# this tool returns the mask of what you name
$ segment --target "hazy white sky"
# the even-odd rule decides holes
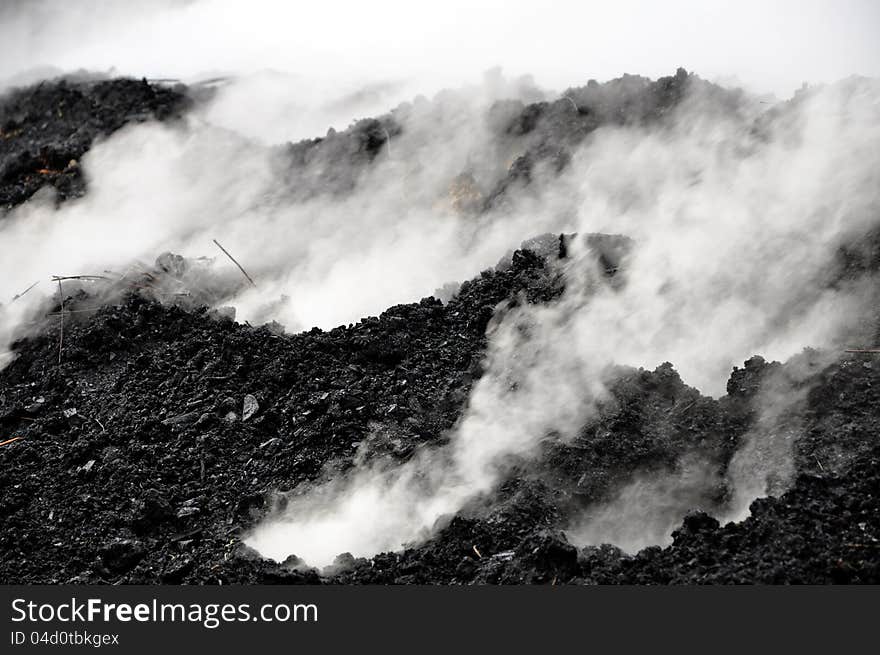
[[[246,72],[268,68],[324,79],[366,82],[387,79],[417,79],[429,90],[437,85],[473,81],[490,66],[502,66],[507,75],[533,74],[539,83],[558,89],[593,78],[606,79],[627,72],[657,77],[683,66],[709,79],[735,79],[754,89],[787,94],[802,82],[828,81],[855,73],[880,77],[880,2],[869,0],[669,0],[665,2],[561,0],[543,2],[512,0],[417,2],[410,0],[339,1],[221,0],[1,0],[0,5],[0,79],[10,79],[36,67],[106,70],[147,77],[165,76],[189,78],[211,72]]]

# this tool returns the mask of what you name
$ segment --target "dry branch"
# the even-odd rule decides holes
[[[67,310],[62,313],[64,314],[79,313],[93,312],[100,311],[101,307],[95,308],[88,308],[72,310]],[[61,316],[62,314],[61,312],[52,312],[47,315],[54,316]]]
[[[63,336],[64,312],[64,299],[62,285],[62,278],[57,276],[53,279],[56,279],[58,283],[60,302],[60,322],[59,345],[58,360],[59,366],[62,362]]]
[[[22,292],[18,294],[15,295],[10,302],[14,302],[18,299],[23,296],[35,287],[39,282],[39,280],[32,284],[26,289]]]
[[[21,439],[23,438],[21,437],[13,437],[13,438],[0,442],[0,446],[4,446],[12,443]]]
[[[237,260],[214,238],[213,241],[229,258],[239,269],[242,273],[253,286],[256,287],[256,284]]]
[[[52,276],[52,281],[71,280],[109,280],[110,278],[106,276],[100,275],[75,275],[71,276]]]

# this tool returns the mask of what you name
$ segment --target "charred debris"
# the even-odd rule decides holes
[[[192,274],[195,263],[166,253],[153,264],[95,281],[68,284],[36,335],[14,344],[15,358],[0,374],[0,581],[7,583],[597,583],[880,582],[880,448],[877,441],[880,363],[872,353],[843,353],[830,360],[810,351],[785,364],[754,357],[732,372],[725,397],[712,399],[687,386],[669,363],[652,371],[620,368],[611,389],[614,401],[567,443],[547,439],[536,459],[515,465],[498,489],[442,521],[429,541],[367,559],[341,554],[334,566],[318,571],[293,558],[283,563],[266,562],[240,541],[257,521],[286,501],[280,491],[348,470],[355,455],[407,460],[417,448],[441,444],[464,411],[471,387],[482,375],[487,325],[499,307],[554,301],[564,289],[561,271],[570,238],[585,238],[607,283],[615,283],[627,246],[626,237],[546,235],[521,245],[511,256],[468,282],[445,304],[431,296],[333,330],[286,334],[278,325],[242,326],[216,304],[227,292]],[[129,80],[62,80],[12,92],[0,101],[0,206],[11,209],[45,186],[54,187],[59,202],[88,192],[76,162],[96,140],[135,120],[181,120],[197,98],[186,88]],[[532,167],[540,160],[562,170],[572,148],[603,123],[661,121],[682,97],[684,84],[707,84],[682,71],[654,82],[633,76],[570,90],[555,102],[499,102],[490,109],[500,139],[519,139],[525,153],[493,187],[472,195],[470,207],[476,213],[503,201],[507,188],[529,184]],[[611,498],[635,475],[674,473],[695,460],[718,482],[698,488],[693,510],[673,534],[673,544],[628,555],[612,544],[577,549],[563,532],[571,518]],[[733,491],[724,482],[732,457],[758,419],[757,391],[794,368],[809,370],[805,399],[790,410],[804,435],[791,445],[796,471],[780,495],[755,501],[745,522],[718,524]],[[402,128],[393,113],[324,138],[285,146],[292,180],[319,157],[368,166]],[[877,238],[844,247],[829,284],[877,270]],[[357,181],[346,177],[297,186],[309,193],[346,193]],[[706,86],[734,110],[737,96]],[[63,312],[63,344],[59,347],[58,316]]]

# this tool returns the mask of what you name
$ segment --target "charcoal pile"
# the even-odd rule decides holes
[[[125,125],[154,119],[167,120],[181,116],[189,104],[183,89],[148,84],[146,80],[81,80],[71,79],[12,91],[0,101],[0,210],[6,211],[30,198],[36,191],[45,186],[53,187],[59,200],[81,196],[85,191],[85,183],[78,161],[90,148],[96,139],[108,136]]]
[[[61,367],[56,333],[19,344],[18,357],[4,372],[2,430],[23,437],[2,453],[5,459],[3,488],[11,490],[4,503],[5,547],[7,574],[23,564],[36,581],[49,569],[58,569],[58,581],[83,575],[113,577],[114,568],[91,558],[103,548],[113,549],[116,537],[154,554],[141,563],[147,577],[130,579],[170,580],[187,568],[186,580],[210,580],[223,574],[238,537],[263,510],[269,492],[315,476],[336,459],[344,468],[376,419],[396,427],[397,439],[373,446],[404,457],[425,440],[438,439],[454,423],[478,369],[485,328],[495,306],[518,290],[531,288],[553,295],[553,277],[540,259],[523,254],[504,272],[487,275],[463,287],[456,300],[445,306],[433,298],[392,308],[352,326],[291,336],[275,334],[269,327],[249,328],[220,317],[159,305],[135,293],[78,324],[68,323]],[[52,494],[33,474],[60,481]],[[81,542],[70,539],[69,531],[88,524]],[[63,552],[44,548],[65,533]],[[67,304],[72,317],[79,305],[72,297]],[[56,563],[35,556],[38,549]]]
[[[559,530],[566,517],[608,495],[634,472],[675,466],[686,453],[700,453],[722,471],[754,419],[750,399],[764,374],[779,367],[756,358],[734,373],[729,396],[715,401],[686,386],[669,364],[652,371],[624,370],[613,390],[618,403],[571,443],[549,443],[539,461],[517,468],[494,496],[467,507],[426,544],[401,552],[352,561],[324,572],[274,565],[259,558],[238,540],[268,510],[274,493],[315,477],[345,470],[370,433],[371,420],[395,427],[396,437],[368,447],[404,460],[419,446],[441,440],[460,414],[473,381],[479,377],[485,330],[496,305],[526,290],[536,303],[552,299],[560,290],[551,265],[530,251],[517,251],[510,268],[474,279],[446,306],[433,299],[396,307],[356,325],[290,336],[237,324],[222,317],[165,306],[133,293],[68,327],[61,365],[54,331],[16,345],[17,359],[3,372],[1,427],[21,439],[2,448],[2,579],[32,582],[227,582],[319,581],[383,583],[467,582],[598,582],[877,581],[878,487],[875,398],[879,368],[857,354],[815,371],[817,383],[803,412],[809,422],[798,448],[799,473],[793,488],[778,498],[756,501],[751,519],[723,527],[707,515],[689,516],[669,549],[651,548],[631,557],[609,547],[576,550]],[[703,500],[709,512],[725,504],[725,488]]]
[[[315,569],[292,553],[283,563],[266,559],[244,543],[255,526],[288,503],[287,491],[343,475],[365,460],[410,461],[420,449],[442,447],[467,411],[471,391],[484,374],[492,319],[519,306],[552,306],[565,294],[570,247],[586,243],[601,286],[626,285],[626,255],[632,240],[620,235],[549,234],[527,241],[496,265],[460,285],[445,303],[434,297],[396,306],[352,324],[291,334],[275,323],[256,326],[234,322],[234,312],[215,305],[224,296],[220,282],[184,275],[197,264],[167,252],[135,274],[63,287],[29,333],[12,345],[14,358],[0,373],[0,581],[5,583],[212,584],[222,583],[455,584],[598,584],[880,582],[880,415],[877,411],[880,366],[875,353],[807,351],[783,363],[755,356],[731,372],[726,395],[714,399],[687,385],[670,362],[650,370],[619,366],[608,374],[608,397],[571,440],[547,434],[534,457],[509,461],[498,487],[470,499],[457,513],[440,517],[427,539],[369,557],[354,557],[341,546],[335,564]],[[76,162],[96,140],[135,120],[180,118],[191,102],[185,90],[126,80],[58,83],[16,92],[1,103],[0,204],[9,209],[24,202],[43,185],[54,185],[61,200],[88,193]],[[466,173],[460,180],[468,211],[478,214],[502,207],[510,190],[529,186],[538,163],[561,173],[569,163],[571,150],[602,125],[662,123],[690,85],[699,85],[724,111],[736,111],[738,98],[681,71],[655,82],[632,76],[570,90],[553,103],[498,103],[489,111],[500,141],[513,140],[524,153],[489,190],[475,190]],[[299,196],[351,193],[358,181],[352,172],[371,165],[403,128],[393,113],[320,139],[285,146],[285,180]],[[624,549],[612,539],[576,547],[574,534],[604,534],[601,511],[629,492],[649,504],[664,493],[663,480],[679,479],[673,504],[693,511],[675,519],[671,545]],[[750,448],[760,455],[784,450],[793,464],[769,496],[736,515],[738,457]],[[877,272],[877,238],[873,233],[844,244],[824,284],[831,288]],[[784,408],[773,430],[764,430],[761,391],[782,384],[799,389],[798,402]],[[866,309],[865,320],[876,334],[878,318]],[[797,425],[797,437],[789,439],[783,425]],[[347,161],[339,170],[315,162]]]

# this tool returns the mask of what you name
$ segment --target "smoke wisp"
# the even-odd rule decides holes
[[[878,144],[880,140],[877,85],[870,81],[852,80],[795,98],[772,120],[758,123],[709,111],[701,97],[689,98],[670,129],[601,129],[576,154],[571,168],[538,200],[518,206],[540,223],[542,204],[572,198],[576,209],[573,231],[625,233],[636,242],[624,265],[625,285],[597,285],[587,251],[575,252],[567,266],[565,295],[553,305],[521,307],[501,317],[491,337],[487,371],[474,388],[467,411],[443,449],[423,452],[397,469],[355,469],[346,479],[305,491],[283,512],[258,527],[248,543],[275,559],[294,553],[314,565],[328,564],[342,550],[359,556],[397,548],[428,533],[438,518],[461,508],[465,501],[494,488],[511,456],[528,456],[544,437],[571,438],[603,397],[612,363],[651,367],[666,361],[674,361],[683,378],[706,393],[720,395],[732,365],[757,352],[785,360],[808,346],[830,348],[852,337],[867,291],[859,284],[830,286],[825,278],[840,243],[870,228],[878,217]],[[711,481],[691,462],[672,476],[636,480],[605,508],[593,513],[599,520],[576,531],[583,541],[616,539],[635,549],[661,539]],[[732,474],[739,508],[766,491],[767,476],[785,477],[790,461],[778,448],[770,472],[741,474],[738,463],[750,460],[753,440],[747,440],[744,452],[735,458]],[[769,401],[767,406],[786,407],[797,396]],[[773,419],[768,413],[757,429],[764,432]]]

